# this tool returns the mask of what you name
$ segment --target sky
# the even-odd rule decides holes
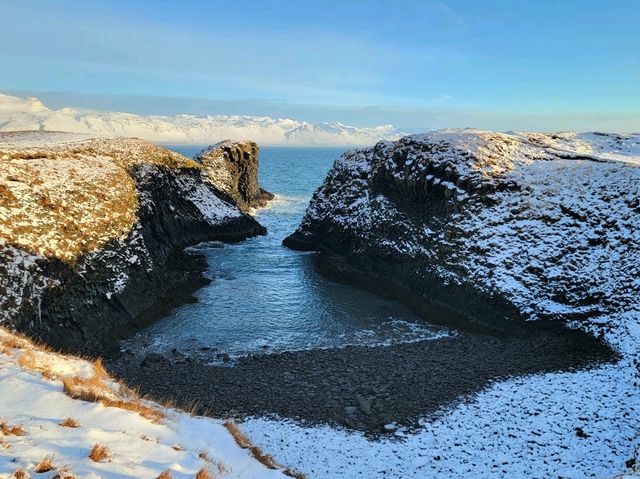
[[[0,0],[0,93],[38,96],[49,108],[72,107],[125,111],[142,114],[231,114],[266,115],[316,121],[339,121],[357,126],[389,124],[411,131],[445,127],[474,127],[496,129],[640,131],[640,0],[525,1],[515,0],[450,1],[408,0],[383,1],[195,0],[103,0],[96,2],[69,0]]]

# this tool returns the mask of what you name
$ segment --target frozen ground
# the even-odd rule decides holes
[[[400,432],[387,439],[372,441],[357,433],[328,427],[314,428],[258,418],[247,421],[244,425],[257,442],[311,475],[318,478],[384,477],[404,478],[415,477],[537,477],[606,478],[638,473],[636,462],[640,444],[640,397],[638,371],[640,336],[640,292],[637,269],[640,259],[638,192],[640,184],[640,135],[499,133],[471,130],[444,130],[379,144],[375,148],[351,151],[337,161],[321,189],[316,192],[301,227],[303,235],[328,223],[334,234],[343,234],[355,253],[374,250],[396,258],[411,258],[418,265],[433,264],[445,283],[472,284],[481,291],[498,292],[531,318],[553,318],[602,336],[623,356],[619,363],[586,370],[514,378],[494,383],[465,402],[424,420],[423,429],[411,434]],[[398,191],[412,191],[416,184],[451,206],[453,213],[441,223],[438,215],[408,216],[397,198],[382,196],[380,184],[398,185]]]
[[[19,426],[23,430],[21,435],[0,432],[0,478],[12,478],[16,471],[24,471],[25,477],[92,478],[154,478],[169,469],[173,478],[192,478],[204,467],[216,478],[269,478],[284,477],[281,471],[268,468],[254,458],[249,449],[240,447],[219,420],[196,417],[146,401],[142,403],[159,411],[164,417],[158,421],[146,419],[135,412],[71,398],[63,392],[63,385],[60,378],[78,376],[87,378],[94,374],[94,365],[84,360],[56,354],[38,349],[15,338],[0,328],[0,423],[12,427]],[[103,462],[94,462],[87,457],[95,444],[106,446],[110,456]],[[51,456],[54,468],[46,473],[37,474],[34,469],[46,456]],[[77,421],[79,427],[64,427],[59,424],[69,417]]]

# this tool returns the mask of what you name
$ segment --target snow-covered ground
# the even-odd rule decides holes
[[[442,130],[347,153],[336,162],[323,187],[314,196],[301,229],[313,233],[313,224],[326,225],[338,236],[343,231],[355,252],[371,249],[414,259],[433,258],[445,281],[473,283],[480,290],[500,292],[530,317],[582,318],[569,324],[602,335],[623,356],[619,363],[582,371],[543,374],[498,381],[460,405],[444,409],[436,418],[424,418],[422,429],[412,433],[401,432],[392,438],[372,441],[355,432],[327,427],[313,428],[259,418],[246,421],[245,427],[259,444],[276,452],[282,458],[318,478],[528,477],[601,478],[640,474],[636,461],[640,452],[640,298],[637,269],[640,259],[638,194],[640,183],[640,135],[500,133],[471,130]],[[380,183],[390,176],[402,186],[420,185],[459,206],[449,218],[426,214],[424,221],[406,215],[391,197],[370,194],[372,182],[382,194]],[[474,195],[488,195],[492,201],[473,203]],[[445,231],[453,226],[460,233],[448,237]],[[443,256],[437,252],[441,244],[448,248]],[[584,301],[584,294],[598,301]]]
[[[68,109],[50,110],[35,97],[24,98],[0,94],[0,131],[38,130],[86,133],[94,135],[137,137],[158,143],[211,144],[227,139],[236,140],[250,139],[262,145],[369,145],[383,139],[394,139],[400,136],[393,126],[385,125],[369,128],[359,128],[337,123],[312,123],[289,119],[278,119],[269,117],[209,115],[143,116],[127,113]]]
[[[134,402],[138,401],[165,416],[156,421],[143,417],[136,412],[72,398],[64,393],[61,378],[81,377],[89,378],[96,374],[95,364],[84,360],[41,350],[0,328],[0,478],[12,478],[17,470],[27,474],[20,477],[97,478],[155,478],[168,469],[173,478],[193,478],[202,468],[208,468],[212,478],[270,478],[285,477],[280,469],[270,469],[255,459],[249,448],[239,446],[222,422],[207,418],[197,417],[147,401],[131,400],[131,394],[120,393],[120,386],[106,377],[103,381],[112,386],[117,395]],[[103,462],[95,462],[88,457],[95,444],[107,447],[108,455]],[[48,455],[54,468],[46,473],[36,473],[35,468]],[[68,418],[75,420],[77,427],[66,427],[59,425]]]

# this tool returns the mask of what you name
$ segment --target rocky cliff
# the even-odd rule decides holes
[[[229,197],[222,197],[205,179],[214,167],[210,166],[206,175],[202,164],[140,140],[97,138],[61,133],[0,133],[0,322],[55,346],[94,353],[109,345],[110,341],[147,319],[144,313],[160,304],[171,305],[202,283],[202,261],[183,252],[186,246],[209,240],[236,241],[265,232],[264,228],[240,210]],[[258,169],[254,158],[248,177]]]
[[[249,141],[241,142],[235,142],[228,140],[209,147],[196,155],[195,160],[201,163],[203,170],[203,176],[210,185],[217,190],[218,194],[231,202],[235,203],[242,210],[246,212],[256,208],[265,206],[269,200],[273,199],[274,195],[260,188],[258,182],[258,157],[259,149],[257,144]]]
[[[381,142],[372,148],[349,151],[336,161],[321,187],[317,190],[297,231],[285,240],[285,245],[299,249],[318,250],[331,270],[401,297],[418,307],[437,310],[433,318],[459,319],[501,329],[519,323],[514,319],[555,319],[578,322],[596,330],[608,327],[610,315],[627,316],[640,305],[640,135],[499,133],[471,130],[447,130],[405,137],[395,142]]]

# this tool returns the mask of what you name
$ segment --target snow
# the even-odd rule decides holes
[[[78,478],[153,478],[169,468],[173,478],[193,478],[199,469],[208,464],[215,477],[242,478],[252,479],[285,477],[281,471],[268,469],[251,456],[249,450],[239,447],[220,421],[195,416],[147,402],[165,413],[165,417],[157,424],[133,412],[70,398],[63,393],[61,382],[56,379],[46,380],[39,373],[22,368],[16,360],[28,350],[60,376],[79,375],[85,377],[92,375],[94,366],[83,360],[28,347],[0,353],[0,382],[2,389],[0,400],[0,421],[6,421],[12,426],[20,425],[27,433],[22,436],[0,436],[0,478],[10,478],[18,468],[27,471],[34,477],[53,477],[55,471],[43,476],[34,474],[33,467],[46,456],[51,455],[58,470],[66,466],[67,472]],[[97,463],[86,458],[95,443],[107,446],[112,456],[109,462]],[[59,422],[71,417],[79,422],[79,428],[60,427]],[[9,333],[0,328],[0,341],[11,337]],[[217,477],[218,463],[225,472]],[[206,451],[208,459],[199,458],[201,451]]]
[[[367,145],[383,139],[396,139],[399,135],[393,126],[387,125],[370,128],[358,128],[336,123],[323,123],[313,124],[297,120],[235,115],[207,115],[141,116],[127,113],[66,109],[50,110],[34,97],[24,98],[0,94],[0,131],[38,130],[71,132],[89,134],[93,136],[112,136],[137,137],[158,143],[201,144],[212,144],[225,139],[242,140],[249,138],[258,143],[268,145],[341,145]]]
[[[128,283],[131,268],[142,268],[149,272],[154,265],[140,231],[141,212],[152,214],[156,206],[151,195],[154,182],[171,170],[181,198],[190,201],[206,222],[216,226],[243,215],[238,208],[220,199],[200,178],[201,166],[192,160],[139,139],[127,138],[99,138],[71,133],[37,132],[0,133],[0,305],[0,323],[16,316],[22,304],[38,304],[43,290],[58,285],[44,275],[39,260],[54,258],[73,265],[78,274],[83,274],[97,264],[102,264],[111,274],[103,278],[104,294],[109,297],[124,290]]]
[[[397,143],[381,142],[373,148],[347,152],[335,163],[323,186],[316,192],[300,228],[302,232],[314,222],[329,222],[333,230],[343,230],[353,237],[354,252],[373,250],[380,254],[419,256],[425,264],[432,264],[444,283],[470,283],[482,291],[500,294],[532,319],[547,318],[567,321],[569,325],[601,336],[622,355],[618,363],[581,371],[552,373],[508,379],[489,385],[483,391],[424,420],[422,429],[410,434],[402,432],[380,440],[371,440],[356,432],[328,427],[312,427],[260,418],[249,419],[244,426],[260,444],[317,478],[387,477],[559,477],[572,478],[640,475],[632,461],[640,453],[640,371],[640,227],[638,223],[640,183],[640,135],[585,133],[499,133],[476,130],[443,130],[408,137]],[[403,187],[424,184],[442,194],[444,204],[452,213],[441,223],[436,213],[423,219],[407,218],[391,197],[371,194],[370,177],[386,173]]]

